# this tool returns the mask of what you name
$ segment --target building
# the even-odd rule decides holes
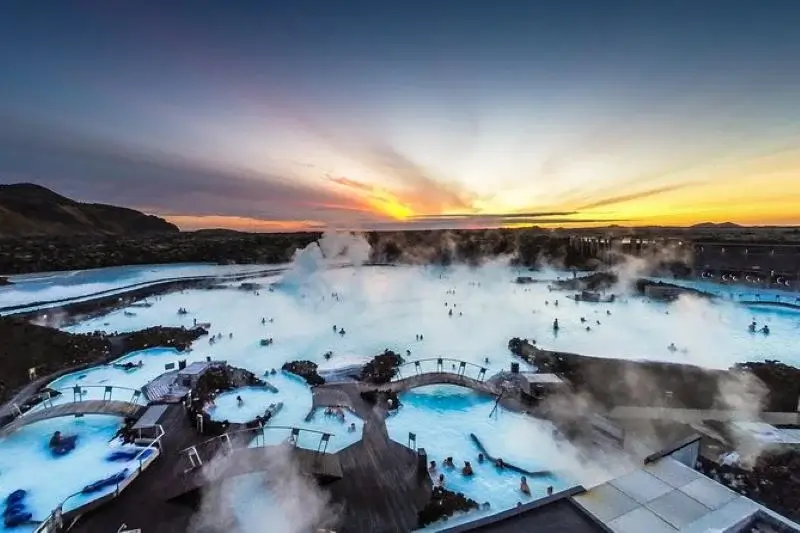
[[[563,390],[567,386],[566,382],[555,374],[530,372],[521,372],[519,375],[522,379],[520,390],[521,400],[529,402],[539,400],[550,394]]]
[[[641,467],[609,481],[588,489],[579,486],[496,515],[444,530],[448,533],[508,533],[515,532],[538,533],[585,533],[600,532],[623,533],[800,533],[800,526],[707,477],[693,468],[699,452],[700,436],[693,436],[664,451],[649,456]]]

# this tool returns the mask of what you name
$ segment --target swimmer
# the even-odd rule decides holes
[[[236,397],[238,407],[242,407],[244,404],[244,402],[240,395]]]
[[[431,462],[430,460],[428,471],[432,473],[433,471],[434,473],[437,469],[437,466],[436,461],[432,460]]]
[[[462,474],[466,476],[470,476],[474,475],[474,472],[469,461],[465,461],[464,467],[462,469]]]
[[[530,488],[527,483],[526,477],[522,475],[520,482],[520,491],[524,494],[529,496],[531,493]]]

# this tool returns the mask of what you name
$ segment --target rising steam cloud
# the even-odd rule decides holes
[[[337,508],[331,504],[328,494],[318,487],[313,478],[303,475],[299,470],[292,456],[291,447],[285,445],[263,448],[266,466],[260,460],[258,466],[254,465],[255,472],[221,481],[230,461],[222,454],[204,468],[209,486],[203,494],[200,508],[190,523],[188,533],[308,533],[324,527],[332,527],[337,521],[338,515]]]

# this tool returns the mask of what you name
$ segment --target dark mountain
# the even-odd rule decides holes
[[[716,223],[707,222],[701,223],[690,226],[690,228],[697,229],[737,229],[743,227],[739,225],[731,222]]]
[[[172,233],[180,231],[176,226],[158,217],[144,214],[136,210],[103,204],[83,203],[69,199],[41,186],[28,183],[0,185],[0,237],[20,237],[46,235],[65,235],[84,234],[107,235],[131,235],[168,232]]]

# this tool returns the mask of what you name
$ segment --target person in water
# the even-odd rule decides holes
[[[443,464],[445,467],[454,468],[454,464],[453,459],[452,457],[448,457],[444,460]]]
[[[483,453],[479,453],[478,457],[478,461],[479,463],[483,463],[485,459]]]
[[[429,466],[428,471],[431,472],[435,472],[437,469],[437,465],[435,460],[431,460]]]
[[[52,450],[52,448],[56,448],[60,446],[62,442],[62,435],[60,431],[55,431],[52,436],[49,443],[49,446]]]
[[[444,489],[445,485],[445,478],[444,474],[439,474],[439,475],[438,479],[436,483],[436,487]]]
[[[462,474],[466,476],[470,476],[474,475],[474,472],[469,461],[465,461],[464,467],[462,469]]]
[[[672,343],[668,346],[668,350],[671,352],[674,352],[678,350],[678,349],[674,343]]]
[[[351,423],[348,428],[348,432],[350,432],[351,433],[356,431],[356,428],[355,423]]]
[[[238,407],[242,407],[244,404],[244,402],[240,395],[236,397]]]
[[[520,482],[520,491],[524,494],[529,496],[531,493],[530,488],[527,483],[526,477],[522,475]]]
[[[500,469],[503,469],[505,466],[504,461],[501,459],[503,458],[497,458],[495,461],[495,466]]]

